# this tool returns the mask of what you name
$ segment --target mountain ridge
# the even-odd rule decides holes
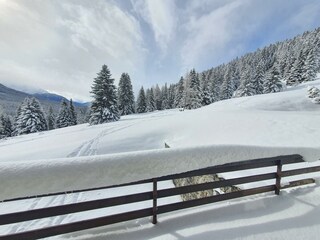
[[[50,107],[54,108],[53,109],[55,113],[59,111],[60,104],[62,100],[68,101],[68,99],[60,95],[51,93],[37,93],[31,94],[21,91],[8,87],[1,83],[0,84],[0,105],[5,113],[11,116],[14,116],[17,108],[26,97],[34,97],[39,100],[43,107],[46,113]],[[90,103],[85,103],[73,102],[78,111],[84,112],[87,107]]]

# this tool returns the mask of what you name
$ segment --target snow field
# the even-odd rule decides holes
[[[300,154],[307,160],[319,165],[320,151],[320,106],[312,103],[306,97],[308,83],[296,87],[290,88],[285,92],[222,101],[196,110],[180,112],[173,110],[127,116],[116,122],[94,126],[82,125],[16,137],[0,141],[0,199],[104,186],[117,184],[191,170],[224,163],[287,154]],[[302,237],[307,238],[318,236],[320,223],[315,217],[318,210],[320,196],[318,184],[316,186],[286,191],[278,198],[267,194],[262,197],[256,196],[207,206],[176,213],[166,214],[160,217],[160,224],[154,228],[149,222],[149,218],[73,234],[56,238],[79,239],[209,239],[224,236],[224,239],[240,239],[273,238],[273,232],[286,239],[283,228],[287,228],[288,238]],[[70,203],[119,195],[130,192],[150,191],[150,185],[142,185],[137,188],[125,188],[121,190],[97,191],[90,193],[69,194],[55,197],[39,198],[17,202],[0,203],[1,213]],[[2,226],[0,232],[6,233],[80,220],[86,217],[96,217],[123,211],[150,207],[151,202],[144,202],[133,205],[56,217],[42,220]],[[228,178],[261,173],[256,171],[227,174],[222,176]],[[164,199],[161,204],[180,201],[180,197],[172,199]],[[245,188],[258,186],[269,183],[261,182],[255,185],[241,186]],[[166,182],[162,187],[167,188],[173,186],[171,182]],[[164,149],[164,141],[170,145],[172,149]],[[320,87],[320,80],[309,84]],[[302,221],[303,231],[299,230]]]

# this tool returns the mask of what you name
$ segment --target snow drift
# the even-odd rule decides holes
[[[50,160],[17,162],[9,163],[0,163],[0,187],[2,190],[0,194],[0,200],[26,196],[68,191],[114,185],[173,174],[201,168],[223,164],[238,161],[292,154],[301,154],[305,160],[312,161],[318,160],[320,156],[320,149],[304,148],[285,148],[269,147],[247,146],[217,145],[215,146],[203,146],[199,147],[155,150],[126,153],[84,157],[55,159]]]

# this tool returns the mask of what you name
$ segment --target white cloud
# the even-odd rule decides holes
[[[0,15],[5,17],[5,21],[0,21],[0,53],[2,57],[0,64],[0,82],[10,85],[23,85],[41,88],[66,95],[66,97],[75,97],[89,100],[90,87],[96,74],[100,69],[102,64],[107,64],[114,78],[118,78],[125,71],[139,77],[139,71],[143,70],[146,52],[139,23],[132,15],[111,2],[101,1],[77,1],[60,2],[56,1],[41,1],[33,2],[9,1],[0,3]]]
[[[198,17],[196,12],[193,13],[186,22],[183,27],[187,35],[181,49],[181,54],[182,66],[184,70],[196,67],[200,60],[208,54],[220,54],[221,50],[227,53],[225,48],[236,34],[239,31],[233,27],[232,20],[233,16],[237,10],[244,2],[236,1],[224,5],[216,9],[214,8],[208,14],[203,14]]]
[[[149,24],[154,34],[154,37],[161,50],[163,55],[166,55],[167,53],[168,46],[173,39],[175,34],[178,18],[176,10],[175,1],[169,0],[131,0],[132,4],[135,11],[137,13]]]

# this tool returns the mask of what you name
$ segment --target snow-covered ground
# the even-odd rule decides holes
[[[156,174],[161,175],[189,170],[230,161],[235,161],[294,153],[302,154],[307,161],[315,161],[320,159],[320,105],[314,104],[306,97],[308,85],[320,87],[320,80],[288,89],[284,92],[222,101],[197,110],[187,111],[169,110],[123,117],[120,121],[96,126],[80,125],[62,129],[16,137],[0,141],[0,199],[56,191],[65,191],[74,189],[107,185],[152,177]],[[270,195],[266,197],[252,197],[247,200],[236,200],[177,213],[173,213],[160,216],[160,224],[154,227],[145,219],[120,224],[101,229],[88,231],[84,239],[136,239],[207,239],[211,238],[228,239],[282,238],[287,228],[290,238],[302,237],[305,231],[312,236],[317,236],[320,230],[320,222],[315,218],[319,214],[320,194],[319,186],[315,186],[291,191],[278,198]],[[10,212],[20,209],[30,209],[52,205],[81,201],[126,193],[133,189],[125,188],[117,192],[103,191],[21,201],[20,203],[0,203],[0,212]],[[1,233],[13,232],[40,226],[46,226],[81,219],[83,214],[52,218],[42,221],[32,221],[17,225],[10,225],[0,228]],[[149,185],[142,185],[137,191],[151,190]],[[150,203],[140,203],[133,209],[150,206]],[[92,211],[90,216],[98,216],[107,212]],[[164,182],[163,188],[172,187],[172,182]],[[180,198],[171,198],[164,202],[180,201]],[[173,149],[164,149],[164,142],[168,143]],[[64,237],[78,236],[78,232]]]

